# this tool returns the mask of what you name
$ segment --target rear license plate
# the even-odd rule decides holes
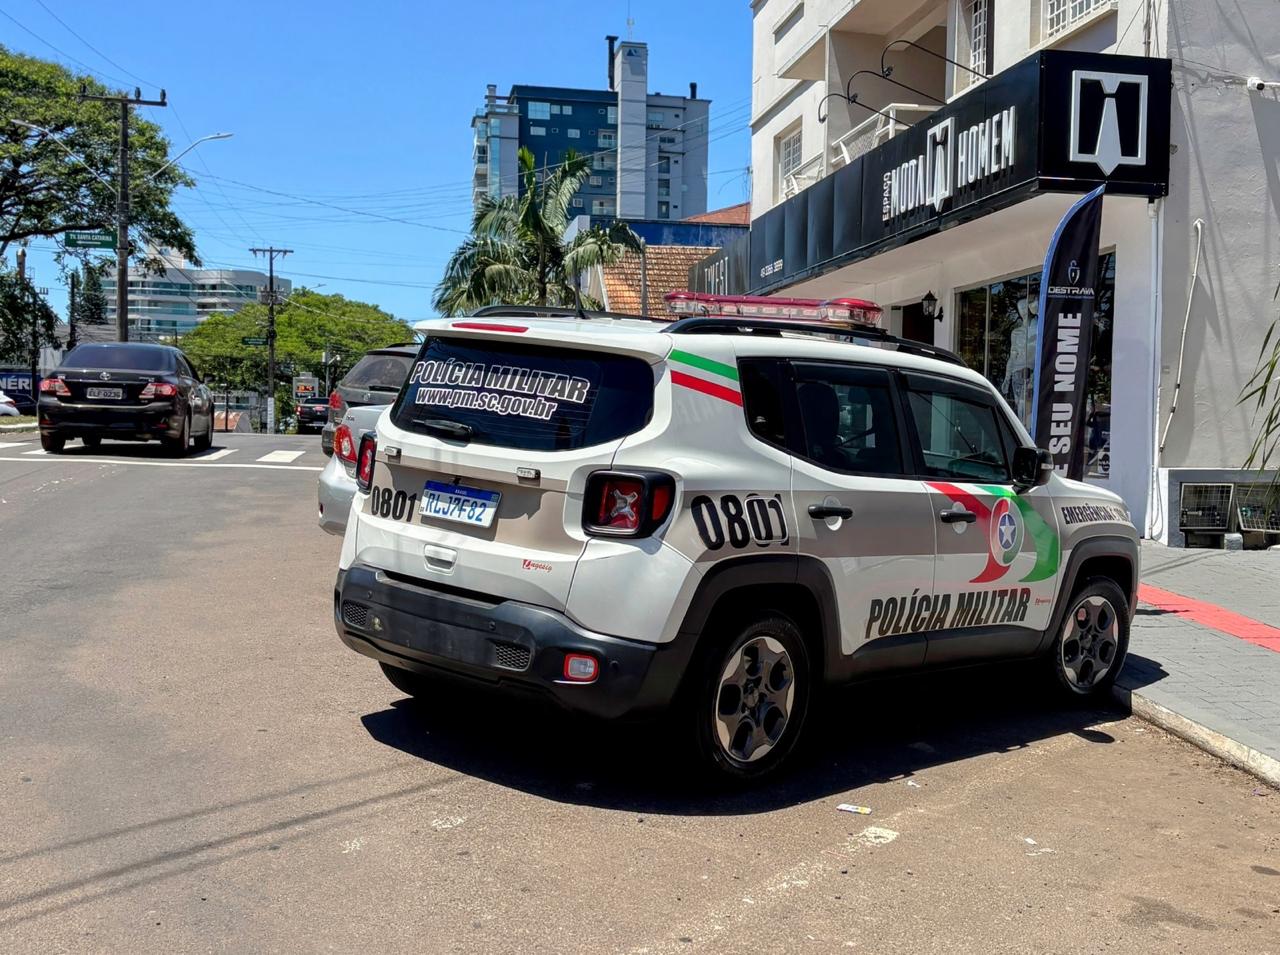
[[[121,399],[123,395],[123,388],[113,387],[88,387],[86,393],[88,398],[93,399]]]
[[[472,488],[437,482],[425,482],[421,507],[422,516],[487,528],[492,525],[500,498],[500,492]]]

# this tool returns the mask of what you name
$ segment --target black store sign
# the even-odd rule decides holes
[[[1171,69],[1170,60],[1046,49],[1032,55],[990,79],[751,222],[750,233],[691,268],[690,288],[716,294],[767,293],[1012,205],[1039,191],[1086,192],[1105,182],[1107,193],[1154,197],[1168,194]]]

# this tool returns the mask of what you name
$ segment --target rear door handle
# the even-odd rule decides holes
[[[940,512],[939,516],[941,521],[948,524],[960,522],[969,523],[974,523],[978,520],[976,513],[967,510],[947,509]]]
[[[821,504],[810,504],[807,509],[809,515],[816,519],[828,519],[833,518],[850,519],[853,515],[853,509],[845,506]]]

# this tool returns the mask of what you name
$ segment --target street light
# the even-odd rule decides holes
[[[120,341],[128,341],[128,331],[129,188],[128,167],[128,129],[127,108],[125,117],[122,121],[120,167],[121,173],[117,187],[117,266],[116,270],[117,298],[117,324]],[[100,181],[109,186],[110,182],[76,155],[49,130],[43,127],[17,119],[11,119],[12,123],[38,132],[48,137],[71,158],[85,167]],[[144,181],[151,182],[170,165],[201,143],[210,140],[231,138],[231,133],[222,132],[209,135],[196,140],[174,157],[165,163]]]
[[[147,182],[154,181],[161,173],[203,142],[215,140],[231,139],[234,134],[230,132],[219,132],[196,139],[184,149],[165,163],[147,178]]]

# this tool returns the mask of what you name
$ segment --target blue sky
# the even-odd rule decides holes
[[[166,88],[171,107],[144,111],[165,129],[176,153],[197,136],[231,130],[234,139],[203,144],[181,161],[199,183],[176,197],[176,209],[194,229],[200,254],[208,266],[252,266],[251,245],[295,248],[279,269],[295,281],[377,304],[410,321],[430,316],[430,293],[469,221],[472,117],[490,81],[504,92],[515,82],[604,89],[607,33],[626,37],[629,8],[634,38],[650,45],[650,90],[679,94],[696,80],[700,95],[711,99],[709,205],[713,208],[748,199],[751,22],[748,0],[600,0],[596,2],[393,2],[351,3],[220,0],[207,4],[130,3],[124,17],[118,4],[64,0],[0,0],[0,44],[58,62],[117,86],[141,85],[147,98]],[[60,313],[66,303],[46,246],[32,249],[30,267]]]

